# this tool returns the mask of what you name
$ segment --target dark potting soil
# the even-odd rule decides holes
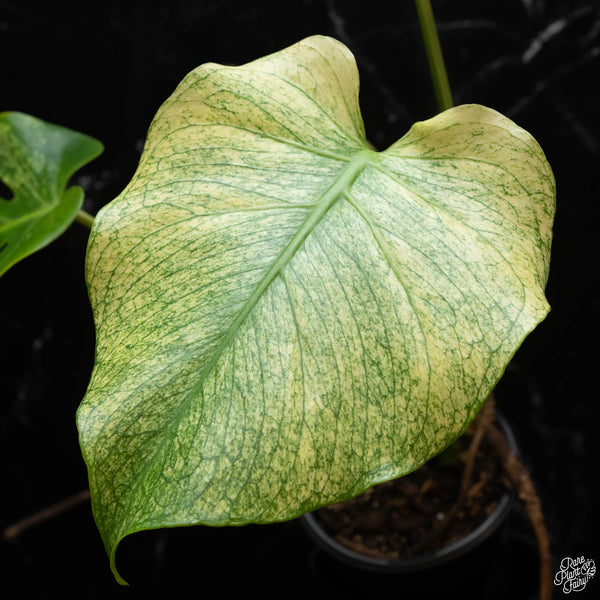
[[[375,558],[394,559],[411,557],[417,554],[430,553],[447,546],[474,531],[495,509],[510,485],[503,475],[500,462],[490,445],[483,442],[477,454],[468,493],[455,514],[445,522],[459,495],[466,454],[472,436],[466,433],[443,453],[405,477],[374,486],[356,498],[320,509],[316,515],[324,529],[340,543],[353,550]]]

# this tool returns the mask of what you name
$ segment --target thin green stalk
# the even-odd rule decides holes
[[[438,36],[430,0],[415,0],[420,25],[427,55],[436,98],[440,112],[448,109],[454,106],[442,52]]]
[[[94,221],[94,217],[85,211],[81,210],[76,214],[75,219],[76,221],[88,228],[91,229]]]

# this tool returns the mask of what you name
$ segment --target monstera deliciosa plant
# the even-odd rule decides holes
[[[495,111],[478,105],[457,106],[415,126],[387,150],[376,152],[367,141],[359,107],[359,80],[355,60],[345,45],[318,35],[238,68],[206,63],[187,76],[153,119],[137,172],[125,190],[93,219],[85,271],[97,332],[95,366],[77,417],[81,447],[88,469],[94,515],[118,580],[114,554],[122,538],[140,530],[189,524],[234,525],[280,521],[356,495],[375,484],[410,472],[448,446],[473,420],[520,344],[549,311],[543,292],[548,275],[555,191],[552,173],[540,147],[528,133]],[[23,115],[4,113],[0,119],[0,175],[15,197],[0,203],[0,256],[5,268],[36,248],[50,229],[59,234],[82,206],[79,190],[65,188],[69,174],[100,151],[98,142]]]

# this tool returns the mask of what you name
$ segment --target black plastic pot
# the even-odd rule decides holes
[[[513,494],[506,492],[500,499],[496,508],[476,529],[461,539],[437,551],[418,556],[394,559],[385,559],[364,555],[345,546],[334,539],[321,525],[314,513],[308,513],[299,518],[305,529],[317,545],[329,555],[353,567],[373,572],[396,573],[408,573],[417,572],[437,567],[456,560],[475,549],[488,539],[500,526],[506,519],[510,511],[514,498]],[[518,450],[513,433],[506,421],[501,415],[496,415],[496,422],[506,436],[512,451],[517,454]]]

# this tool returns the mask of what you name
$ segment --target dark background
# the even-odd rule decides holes
[[[518,351],[498,391],[498,405],[510,421],[545,508],[555,567],[563,556],[583,556],[600,561],[600,545],[591,533],[598,524],[600,469],[598,459],[599,393],[591,386],[597,366],[600,187],[600,5],[595,1],[539,0],[432,0],[456,104],[474,101],[497,109],[531,132],[545,151],[557,179],[557,213],[550,280],[546,291],[553,311]],[[204,62],[239,64],[281,49],[311,34],[327,34],[342,40],[355,54],[361,75],[361,101],[368,138],[381,150],[403,135],[413,122],[437,113],[413,1],[326,1],[172,1],[159,3],[110,0],[72,4],[24,1],[0,2],[0,110],[19,110],[97,137],[106,145],[105,153],[75,178],[86,190],[86,209],[93,214],[118,194],[134,173],[146,130],[155,112],[187,72]],[[258,593],[264,597],[373,598],[380,592],[390,598],[443,597],[460,567],[432,576],[396,577],[351,573],[330,562],[308,540],[298,522],[234,529],[188,528],[140,534],[124,540],[118,555],[120,570],[133,586],[123,589],[114,582],[87,503],[22,535],[16,542],[0,545],[0,593],[7,598],[158,598],[215,594],[236,598]],[[0,528],[87,487],[85,468],[79,452],[74,416],[93,365],[94,331],[83,278],[87,230],[75,223],[61,239],[11,269],[0,281],[0,434],[2,507]],[[518,506],[482,566],[471,555],[456,586],[464,598],[531,598],[536,596],[537,568],[535,540]],[[593,597],[600,589],[599,575],[578,597]],[[440,590],[426,591],[433,578],[443,585]]]

